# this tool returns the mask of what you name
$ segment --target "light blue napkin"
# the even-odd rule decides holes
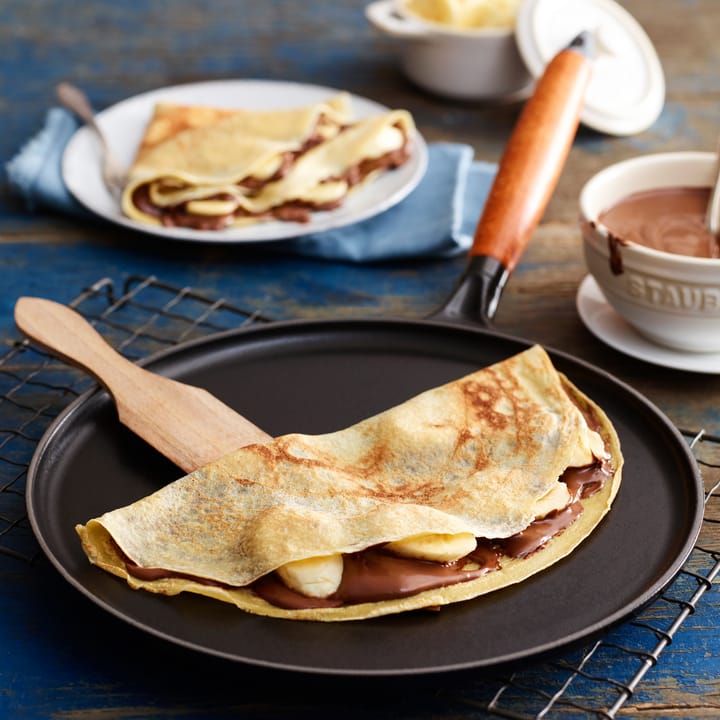
[[[10,186],[24,198],[27,208],[34,211],[44,207],[64,212],[90,215],[74,198],[65,186],[61,172],[61,160],[66,144],[79,125],[72,114],[60,108],[51,108],[46,115],[44,127],[24,145],[15,157],[6,166]]]
[[[470,246],[475,227],[496,170],[494,164],[473,161],[474,150],[468,145],[453,143],[431,143],[429,147],[428,170],[416,189],[400,203],[379,215],[353,225],[285,241],[268,244],[272,249],[303,256],[360,263],[405,258],[449,258],[466,252]],[[61,174],[61,158],[65,146],[79,125],[73,115],[61,108],[51,108],[47,114],[44,127],[22,147],[18,153],[6,166],[10,186],[24,199],[29,210],[48,209],[90,218],[90,213],[77,202],[65,186]]]

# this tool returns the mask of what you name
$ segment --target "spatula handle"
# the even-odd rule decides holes
[[[134,364],[115,351],[81,315],[66,306],[40,298],[22,297],[15,305],[15,323],[28,337],[52,353],[90,373],[109,390],[116,403],[120,421],[188,473],[244,445],[268,441],[268,435],[205,390],[152,373]]]

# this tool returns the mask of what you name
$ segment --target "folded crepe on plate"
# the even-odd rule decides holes
[[[400,0],[401,7],[412,15],[418,16],[424,20],[444,26],[462,30],[469,30],[485,28],[511,29],[515,27],[520,0]]]
[[[231,603],[248,612],[277,617],[329,621],[359,619],[462,601],[518,582],[562,559],[589,535],[609,509],[619,487],[623,461],[616,432],[604,412],[554,368],[546,352],[536,346],[513,357],[422,394],[339,432],[313,436],[293,434],[241,449],[178,480],[147,497],[76,527],[89,561],[126,580],[131,587],[169,595],[189,591]]]
[[[312,211],[335,209],[343,203],[350,192],[387,169],[401,166],[410,155],[415,122],[407,111],[395,110],[356,120],[352,116],[350,96],[346,93],[300,108],[265,110],[237,110],[159,103],[155,108],[131,168],[121,204],[125,214],[140,223],[216,230],[270,219],[307,222]]]

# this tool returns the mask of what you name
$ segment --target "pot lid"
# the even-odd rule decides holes
[[[525,0],[520,7],[517,19],[516,34],[519,50],[532,76],[539,77],[550,60],[582,31],[593,33],[596,49],[593,70],[580,120],[589,127],[614,135],[629,135],[643,131],[655,122],[664,106],[665,84],[663,70],[653,45],[639,23],[623,8],[612,0]]]

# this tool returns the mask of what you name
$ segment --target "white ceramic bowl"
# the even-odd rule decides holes
[[[409,79],[423,89],[442,96],[462,100],[498,99],[519,93],[531,84],[532,78],[520,55],[513,29],[457,29],[426,21],[405,11],[401,0],[379,0],[366,7],[366,16],[371,24],[379,30],[395,38],[398,48],[401,67]]]
[[[596,224],[600,213],[634,192],[666,187],[710,187],[713,183],[717,160],[713,152],[672,152],[638,157],[607,167],[589,180],[581,191],[579,201],[586,266],[612,307],[644,337],[657,344],[686,352],[720,352],[720,259],[700,258],[658,251],[632,242],[615,244],[621,264],[622,272],[612,271],[610,259],[610,240],[606,230]]]

